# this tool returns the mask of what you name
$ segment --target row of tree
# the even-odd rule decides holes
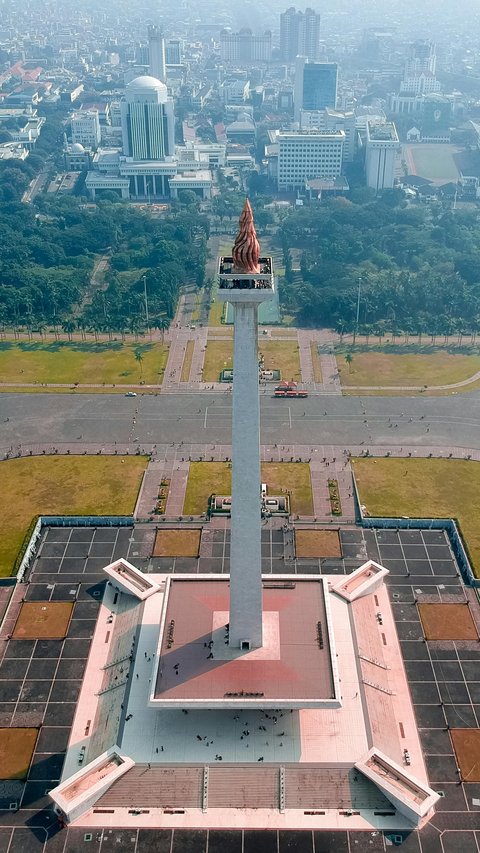
[[[407,207],[395,190],[379,198],[358,205],[341,197],[318,205],[296,209],[284,220],[277,233],[284,254],[285,276],[281,283],[281,299],[286,309],[296,314],[300,324],[335,327],[340,331],[378,333],[447,334],[477,331],[480,327],[480,211],[441,210],[437,213],[426,207]]]
[[[174,315],[180,288],[184,283],[203,284],[209,229],[207,219],[196,212],[180,206],[174,214],[161,219],[127,204],[104,202],[92,206],[72,197],[53,199],[43,196],[37,198],[35,206],[14,201],[3,204],[0,210],[0,323],[3,327],[54,328],[76,325],[81,329],[107,331],[142,330],[148,325],[161,327]],[[109,271],[104,280],[96,281],[93,274],[95,261],[103,255],[108,259]],[[148,302],[145,302],[144,274],[148,283]]]

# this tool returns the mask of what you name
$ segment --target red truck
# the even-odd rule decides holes
[[[303,398],[308,397],[308,391],[297,387],[297,383],[292,380],[288,382],[284,381],[277,385],[274,391],[274,397],[289,398]]]

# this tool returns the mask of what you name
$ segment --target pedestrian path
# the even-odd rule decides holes
[[[334,350],[333,344],[325,345],[319,351],[320,364],[324,388],[329,391],[341,395],[342,391]]]
[[[134,515],[134,519],[144,518],[149,516],[155,508],[157,502],[160,485],[163,476],[164,466],[164,462],[156,459],[151,459],[145,472],[137,504],[135,508]]]
[[[167,517],[181,516],[183,513],[183,509],[188,478],[189,468],[189,461],[184,459],[172,466],[170,478],[170,485],[166,508],[166,513]]]
[[[298,340],[301,375],[303,383],[312,383],[315,381],[314,370],[312,361],[311,348],[312,341],[310,332],[306,330],[298,330],[297,336]]]

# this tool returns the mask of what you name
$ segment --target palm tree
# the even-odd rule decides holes
[[[69,320],[65,320],[62,324],[62,328],[64,332],[68,334],[68,340],[71,341],[72,339],[72,335],[75,330],[76,326],[76,322],[71,319]]]
[[[351,352],[350,351],[346,353],[345,357],[345,361],[348,365],[349,369],[349,374],[351,371],[351,365],[353,361],[353,356]]]
[[[165,316],[160,316],[157,321],[157,325],[161,333],[162,345],[164,342],[164,337],[165,331],[169,329],[170,325],[170,320]]]
[[[143,357],[142,352],[140,348],[136,348],[134,352],[135,359],[139,365],[140,369],[140,382],[144,381],[143,380]]]

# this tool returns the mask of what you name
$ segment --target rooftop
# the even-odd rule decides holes
[[[156,670],[150,703],[162,706],[180,704],[184,707],[250,706],[260,703],[261,708],[296,707],[339,707],[340,703],[335,683],[330,621],[323,579],[273,578],[263,583],[264,646],[259,649],[244,651],[228,646],[229,580],[168,579],[163,611]]]

